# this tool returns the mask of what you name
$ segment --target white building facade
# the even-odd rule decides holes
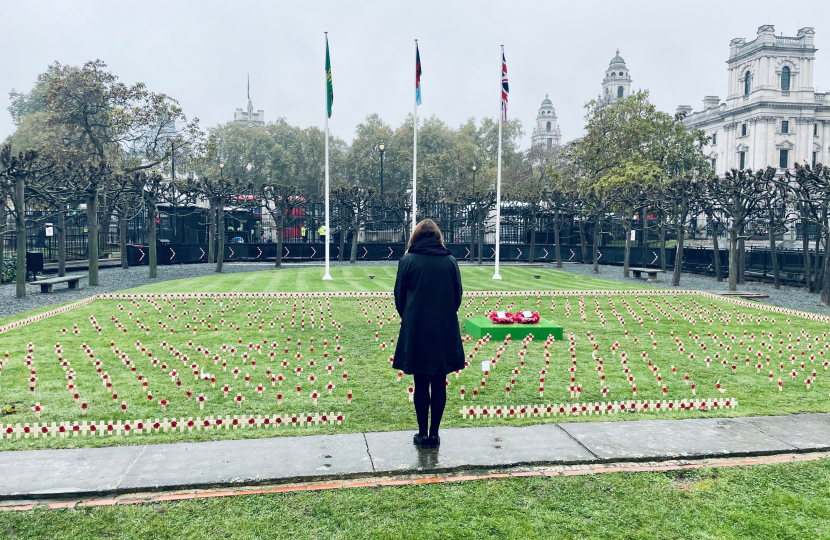
[[[730,54],[727,62],[728,80],[727,98],[723,103],[718,96],[706,96],[703,100],[703,110],[692,114],[690,106],[682,105],[677,109],[689,112],[684,121],[687,126],[702,129],[712,139],[705,149],[717,174],[722,176],[730,169],[758,169],[774,166],[782,173],[797,162],[810,164],[830,162],[830,94],[816,92],[812,82],[815,62],[814,28],[801,28],[795,37],[776,36],[772,24],[759,27],[756,39],[747,43],[742,37],[730,41]]]
[[[540,145],[549,148],[561,146],[561,133],[557,124],[557,117],[551,101],[547,94],[538,111],[535,126],[532,133],[532,146]]]

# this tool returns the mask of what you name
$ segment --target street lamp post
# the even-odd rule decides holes
[[[472,190],[474,194],[475,192],[475,179],[477,167],[474,165],[472,166],[473,175]]]
[[[383,166],[385,151],[385,144],[380,144],[378,148],[380,153],[380,194],[382,198],[384,191],[383,178]]]

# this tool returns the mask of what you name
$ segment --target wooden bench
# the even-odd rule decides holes
[[[73,275],[34,281],[29,283],[41,286],[41,293],[52,293],[54,284],[66,282],[69,289],[75,289],[79,288],[79,283],[81,279],[89,277],[87,274],[77,274]]]
[[[647,274],[649,282],[656,282],[658,272],[662,272],[662,270],[658,268],[629,268],[635,278],[641,278],[643,273]]]

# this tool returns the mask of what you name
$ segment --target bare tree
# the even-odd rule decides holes
[[[708,182],[706,191],[700,195],[708,200],[706,204],[711,211],[722,215],[728,219],[729,249],[729,290],[737,290],[740,263],[739,256],[739,240],[746,238],[744,231],[747,224],[755,218],[762,207],[764,194],[768,182],[775,174],[775,169],[771,167],[763,171],[739,170],[733,169],[729,171],[721,178]]]
[[[268,182],[258,188],[258,198],[261,202],[263,207],[271,216],[275,224],[277,239],[277,250],[275,262],[275,268],[280,268],[283,248],[283,235],[286,219],[308,204],[306,191],[297,187]]]

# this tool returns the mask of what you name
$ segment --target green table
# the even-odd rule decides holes
[[[535,339],[546,339],[548,335],[553,335],[556,340],[563,340],[563,327],[562,327],[542,318],[538,324],[495,324],[485,317],[474,317],[465,319],[465,328],[466,332],[475,337],[480,338],[489,333],[494,340],[503,340],[509,333],[512,339],[523,339],[529,334],[533,334]]]

